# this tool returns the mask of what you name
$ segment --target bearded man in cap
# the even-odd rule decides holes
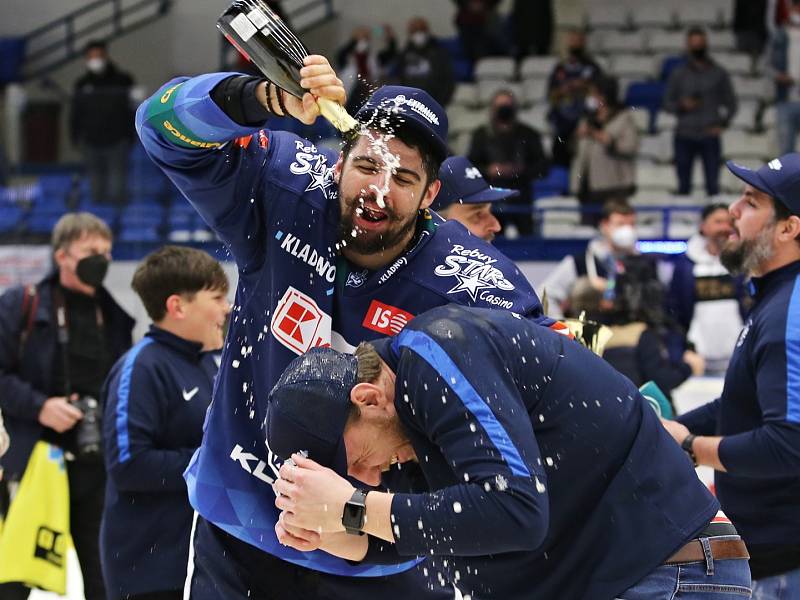
[[[412,560],[400,565],[354,565],[321,552],[304,554],[280,544],[273,531],[277,517],[272,486],[280,462],[264,443],[266,396],[292,358],[315,346],[327,346],[352,351],[359,342],[389,335],[429,308],[452,302],[511,311],[547,324],[534,291],[513,263],[490,245],[427,210],[439,190],[438,169],[447,154],[447,117],[443,108],[422,89],[388,85],[377,90],[355,116],[361,124],[338,153],[286,132],[262,130],[270,115],[289,115],[310,125],[320,114],[316,97],[344,103],[344,85],[322,55],[306,56],[300,83],[308,92],[299,100],[263,78],[230,73],[216,73],[172,80],[141,106],[137,114],[137,128],[145,148],[227,246],[240,271],[236,302],[202,443],[185,473],[191,504],[199,515],[194,529],[188,586],[191,599],[216,598],[407,598],[439,597],[444,590],[428,588]]]
[[[800,219],[800,154],[791,152],[754,171],[728,161],[727,168],[745,183],[741,197],[730,206],[734,229],[720,256],[723,264],[731,272],[750,276],[754,303],[742,329],[729,364],[721,397],[680,417],[677,422],[664,421],[664,425],[697,464],[714,467],[716,490],[723,509],[735,524],[750,550],[755,599],[800,599],[800,406]]]

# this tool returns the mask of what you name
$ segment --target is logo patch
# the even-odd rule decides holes
[[[362,324],[364,327],[386,335],[393,335],[399,333],[405,326],[410,321],[414,318],[414,315],[400,308],[383,303],[377,300],[373,300],[370,305]]]
[[[323,346],[330,346],[332,321],[330,316],[321,310],[312,298],[290,286],[280,301],[271,321],[271,327],[272,335],[283,345],[295,353],[300,355],[312,348]]]

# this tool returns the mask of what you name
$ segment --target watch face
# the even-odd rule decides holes
[[[362,530],[364,524],[365,508],[364,506],[349,502],[345,504],[342,518],[342,522],[345,527]]]

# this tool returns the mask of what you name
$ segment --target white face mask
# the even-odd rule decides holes
[[[585,109],[590,112],[596,112],[600,108],[601,104],[599,99],[596,96],[590,95],[585,98]]]
[[[93,73],[100,73],[105,69],[106,65],[106,60],[102,58],[91,58],[86,61],[86,66],[89,71]]]
[[[369,50],[370,44],[368,40],[364,39],[359,39],[355,46],[355,52],[360,53],[364,53]]]
[[[411,44],[417,47],[422,47],[426,45],[428,41],[429,37],[427,32],[422,31],[418,31],[411,34],[410,38]]]
[[[638,240],[637,232],[633,226],[629,225],[623,225],[611,230],[610,237],[611,241],[614,246],[621,249],[629,249],[633,248]]]

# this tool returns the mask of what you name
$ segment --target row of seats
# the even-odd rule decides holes
[[[589,28],[596,29],[610,28],[615,29],[622,29],[640,27],[652,27],[675,28],[697,25],[713,28],[729,28],[733,19],[733,0],[684,0],[680,2],[668,2],[652,0],[590,0],[586,4],[586,11],[584,25]]]

